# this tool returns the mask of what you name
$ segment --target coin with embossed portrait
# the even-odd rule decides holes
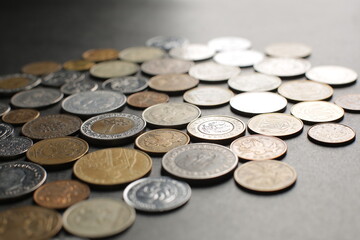
[[[157,91],[170,93],[181,92],[182,92],[195,87],[199,84],[199,80],[186,74],[163,74],[165,75],[160,75],[152,77],[149,81],[149,87]]]
[[[322,66],[317,66],[312,68],[306,72],[306,77],[311,80],[318,82],[324,83],[335,86],[350,84],[356,81],[358,77],[358,74],[353,70],[345,67],[339,66],[328,65],[324,65]]]
[[[11,98],[11,104],[19,108],[41,108],[49,106],[57,103],[62,99],[64,95],[59,90],[52,88],[34,88],[34,89],[23,91],[16,94]]]
[[[41,78],[39,78],[33,75],[27,74],[12,74],[8,75],[0,76],[0,94],[5,95],[10,95],[20,91],[31,89],[35,87],[41,83]]]
[[[21,156],[26,152],[27,152],[29,148],[33,145],[33,141],[29,138],[20,136],[20,137],[16,136],[14,137],[9,137],[3,140],[0,140],[0,159],[4,160],[8,160],[17,158]]]
[[[341,107],[347,111],[352,112],[360,112],[360,94],[348,94],[337,97],[335,100],[335,104]]]
[[[330,122],[340,120],[344,115],[344,110],[340,107],[332,103],[324,101],[310,101],[306,102],[301,102],[294,105],[291,109],[291,114],[307,123],[313,123]]]
[[[141,70],[145,73],[151,75],[176,74],[188,73],[189,69],[195,64],[191,61],[187,61],[179,59],[167,58],[162,58],[160,59],[155,59],[145,62],[141,65]]]
[[[230,88],[236,91],[245,92],[253,92],[268,91],[272,91],[278,88],[282,82],[280,78],[275,76],[268,75],[259,73],[249,73],[247,74],[242,74],[234,76],[228,80],[228,84]]]
[[[334,123],[320,123],[322,124],[317,124],[311,127],[308,131],[308,138],[314,142],[317,143],[327,145],[344,145],[350,143],[355,140],[355,135],[356,135],[354,130],[348,126],[342,124]]]
[[[214,61],[220,64],[227,65],[227,66],[244,67],[250,67],[257,63],[258,63],[264,59],[264,54],[261,52],[254,50],[238,50],[236,51],[227,51],[221,52],[215,55],[214,57]]]
[[[36,110],[32,109],[17,109],[9,112],[2,117],[2,120],[7,123],[14,124],[23,124],[33,120],[39,117],[40,116],[40,112]]]
[[[106,61],[98,63],[92,66],[90,70],[90,74],[95,77],[100,78],[106,78],[104,79],[110,78],[126,76],[131,75],[135,73],[139,70],[139,66],[137,64],[129,62],[116,60],[112,60],[114,61]]]
[[[208,62],[200,63],[195,65],[191,67],[189,71],[189,75],[193,77],[202,81],[211,82],[224,81],[240,73],[240,68],[232,66],[228,66],[210,61]]]
[[[211,48],[204,44],[197,44],[191,43],[193,44],[187,44],[180,47],[177,47],[173,48],[169,51],[169,55],[174,58],[185,60],[194,61],[198,61],[208,59],[212,57],[215,53],[215,50],[211,49]]]
[[[147,80],[143,77],[137,76],[124,76],[126,77],[113,78],[109,79],[102,83],[102,87],[104,90],[108,90],[117,91],[125,94],[129,94],[141,91],[147,88],[148,84]]]
[[[184,93],[183,97],[186,102],[199,106],[210,107],[222,105],[228,103],[233,96],[234,98],[234,94],[231,90],[220,87],[196,87],[198,88],[191,89]]]
[[[140,46],[136,47],[130,47],[122,50],[119,54],[119,58],[125,61],[137,63],[140,63],[154,59],[160,58],[165,56],[165,51],[159,48],[146,46]]]
[[[82,55],[83,59],[94,62],[99,62],[111,60],[115,60],[118,58],[118,54],[119,54],[118,50],[110,48],[101,48],[97,49],[92,49],[85,51]]]
[[[188,43],[189,41],[185,37],[177,36],[158,36],[151,38],[146,41],[146,45],[149,46],[154,47],[161,48],[167,51],[168,51],[173,48],[178,47],[180,47]]]
[[[268,45],[265,49],[266,54],[273,57],[279,57],[298,58],[304,58],[310,56],[312,51],[311,47],[307,45],[302,43],[292,42],[278,42],[280,43],[275,43]]]
[[[24,65],[21,70],[22,70],[23,73],[35,75],[45,75],[61,70],[62,66],[59,63],[51,61],[42,61],[38,62],[34,62]]]
[[[309,70],[311,65],[309,61],[304,59],[290,58],[265,58],[264,60],[254,65],[254,69],[258,72],[265,74],[278,76],[279,77],[294,77],[298,76],[303,75]]]
[[[161,103],[165,103],[169,101],[169,97],[167,94],[155,92],[153,91],[144,91],[142,92],[135,93],[127,97],[127,104],[133,107],[138,108],[142,108],[142,109]]]

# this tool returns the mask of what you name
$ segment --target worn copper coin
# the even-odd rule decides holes
[[[325,144],[330,145],[342,145],[347,144],[351,142],[355,139],[355,131],[351,128],[345,125],[336,123],[320,123],[322,124],[317,124],[311,127],[308,131],[308,138],[317,143]]]
[[[240,68],[232,66],[228,66],[209,61],[210,62],[200,63],[195,65],[191,67],[189,71],[189,75],[197,79],[199,79],[203,81],[212,82],[223,81],[228,79],[240,73]]]
[[[12,96],[11,100],[10,100],[12,105],[17,107],[20,108],[41,108],[49,106],[57,103],[62,99],[64,95],[58,89],[50,88],[35,88],[30,90],[22,91]]]
[[[153,47],[144,46],[140,46],[138,47],[130,47],[122,50],[119,54],[119,58],[125,61],[133,62],[136,63],[140,63],[154,59],[160,58],[164,56],[165,55],[165,51],[159,48]]]
[[[335,104],[336,104],[344,109],[348,111],[357,112],[359,112],[360,110],[360,94],[346,94],[348,95],[343,95],[336,98],[335,100]]]
[[[92,66],[90,70],[90,74],[95,77],[100,78],[106,78],[104,79],[110,78],[126,76],[131,75],[135,73],[139,70],[139,66],[137,64],[129,62],[123,61],[114,60],[112,61],[107,61],[98,63]]]
[[[66,83],[65,84],[61,86],[60,91],[65,94],[68,95],[70,95],[81,92],[94,91],[95,91],[98,89],[98,85],[95,81],[84,79],[80,80]]]
[[[13,94],[17,92],[30,89],[35,87],[41,83],[41,78],[39,78],[33,75],[27,74],[12,74],[8,75],[2,76],[0,78],[0,94],[9,95]]]
[[[85,51],[82,55],[83,59],[93,62],[98,62],[111,60],[115,60],[118,58],[118,54],[119,54],[118,50],[110,48],[102,48],[98,49],[92,49]]]
[[[259,73],[251,73],[249,74],[242,74],[231,77],[228,81],[228,84],[230,88],[236,91],[245,92],[250,92],[271,91],[277,89],[281,84],[282,80],[278,77]]]
[[[51,61],[42,61],[38,62],[34,62],[24,65],[21,70],[22,70],[23,73],[35,75],[45,75],[49,74],[53,72],[59,71],[62,67],[59,63]]]
[[[264,59],[264,54],[261,52],[254,50],[239,50],[235,51],[227,51],[221,52],[215,55],[214,57],[214,61],[220,64],[227,65],[227,66],[246,67],[250,67],[258,63]]]
[[[179,47],[172,48],[169,52],[169,54],[171,57],[184,60],[197,61],[208,59],[212,57],[215,53],[215,50],[212,49],[206,45],[202,44],[186,44],[186,45]]]
[[[40,116],[40,112],[36,110],[32,109],[17,109],[9,112],[2,117],[2,120],[7,123],[14,124],[23,124],[33,120],[39,117]]]
[[[155,59],[145,62],[141,65],[141,70],[145,73],[151,75],[173,74],[178,74],[187,73],[189,70],[194,64],[193,62],[178,59],[166,58],[162,58],[160,59]]]
[[[199,87],[192,89],[185,92],[183,96],[184,100],[185,101],[192,104],[199,106],[211,107],[225,104],[229,102],[232,97],[234,97],[234,93],[230,90],[220,87]]]
[[[80,60],[70,60],[64,63],[63,66],[64,69],[74,71],[86,71],[90,69],[95,63],[91,61],[79,59]]]
[[[280,77],[294,77],[298,76],[303,75],[309,70],[311,65],[310,62],[304,59],[294,58],[265,58],[264,60],[254,65],[254,69],[258,72],[265,74],[274,75]]]
[[[311,47],[302,43],[292,42],[282,42],[280,43],[275,43],[268,45],[265,49],[265,53],[270,56],[275,57],[279,57],[298,58],[304,58],[310,56],[312,51]]]
[[[145,108],[161,103],[165,103],[169,101],[169,97],[167,94],[150,91],[144,91],[142,92],[135,93],[127,97],[127,104],[133,107],[140,108]]]
[[[291,114],[300,119],[306,122],[315,123],[327,122],[336,121],[340,119],[344,116],[344,110],[340,107],[332,103],[323,101],[310,101],[306,102],[301,102],[294,105],[291,109]]]
[[[213,39],[208,42],[208,46],[216,51],[227,51],[242,50],[249,49],[252,45],[251,41],[247,39],[239,37],[233,36],[227,36],[223,37],[218,37]]]
[[[306,77],[311,80],[335,86],[338,85],[343,85],[352,83],[356,81],[358,77],[358,74],[353,70],[345,67],[339,66],[326,65],[322,66],[317,66],[312,68],[306,72]]]
[[[174,92],[182,92],[195,87],[199,84],[199,80],[186,74],[166,74],[164,75],[159,75],[151,78],[148,83],[149,83],[149,87],[153,89],[158,91],[171,93]]]

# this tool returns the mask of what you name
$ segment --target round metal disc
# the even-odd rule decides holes
[[[317,124],[311,127],[308,131],[308,138],[317,143],[331,145],[344,145],[350,143],[354,140],[356,135],[354,130],[351,128],[345,125],[336,123],[320,123],[322,124]]]
[[[264,60],[254,65],[254,69],[258,72],[265,74],[274,75],[280,77],[294,77],[298,76],[303,75],[308,71],[311,65],[309,61],[303,59],[287,58],[265,58]]]
[[[344,116],[344,110],[340,107],[332,103],[323,101],[311,101],[307,102],[301,102],[294,105],[291,109],[291,114],[300,119],[306,122],[311,123],[316,123],[336,121],[340,119]]]
[[[226,65],[228,66],[245,67],[249,67],[260,62],[264,59],[265,55],[262,53],[258,51],[254,50],[246,50],[238,51],[240,50],[236,51],[229,51],[221,52],[215,55],[214,57],[214,61],[220,64]]]
[[[302,43],[290,42],[284,42],[282,43],[276,43],[268,45],[265,49],[266,54],[272,57],[279,57],[298,58],[303,58],[307,57],[311,55],[312,49],[308,46]]]
[[[14,95],[11,99],[11,104],[19,108],[40,108],[49,106],[54,104],[58,102],[62,99],[64,95],[59,90],[51,88],[36,88],[34,89],[28,90],[20,92]]]
[[[29,148],[33,145],[33,141],[29,138],[19,136],[21,137],[10,137],[3,140],[0,140],[0,159],[4,159],[7,160],[16,158],[22,155],[26,152],[27,152]]]
[[[200,63],[195,65],[191,67],[189,71],[189,75],[197,79],[199,79],[203,81],[211,82],[222,81],[226,80],[240,73],[240,68],[229,66],[224,65],[212,62],[206,62],[204,63]]]
[[[230,88],[236,91],[245,92],[253,92],[268,91],[272,91],[276,89],[280,86],[282,81],[279,77],[269,75],[258,73],[251,73],[249,74],[242,74],[234,76],[228,80],[228,84]]]
[[[221,105],[228,103],[233,96],[235,96],[233,92],[227,89],[220,87],[196,87],[198,88],[191,89],[184,93],[183,97],[186,102],[193,104],[197,106],[202,106],[211,107]]]
[[[328,65],[324,66],[320,66],[314,67],[307,71],[306,73],[306,77],[311,80],[336,86],[337,85],[344,85],[352,83],[356,81],[358,77],[357,73],[351,69],[345,67],[339,66],[333,66]]]
[[[182,59],[183,60],[198,61],[208,59],[212,57],[215,53],[215,51],[207,46],[208,45],[200,44],[188,44],[181,47],[172,48],[169,52],[169,55],[174,58]]]

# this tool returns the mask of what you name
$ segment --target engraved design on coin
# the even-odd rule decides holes
[[[280,77],[293,77],[305,74],[306,71],[308,71],[311,65],[309,61],[303,59],[289,58],[265,58],[264,60],[254,65],[254,69],[258,72],[265,74],[274,75]]]
[[[202,123],[198,126],[198,130],[203,133],[205,134],[218,135],[222,135],[231,132],[234,128],[234,127],[230,122],[224,121],[210,121]]]
[[[4,123],[0,123],[0,140],[3,140],[13,135],[14,131],[14,128],[9,124]]]
[[[335,121],[341,119],[344,115],[344,110],[340,107],[332,103],[323,101],[310,101],[308,102],[301,102],[294,105],[291,109],[291,114],[298,118],[299,118],[304,121],[311,122],[328,122]]]
[[[148,84],[146,79],[142,77],[131,76],[127,76],[127,77],[116,78],[112,78],[107,80],[102,84],[102,88],[105,90],[110,90],[117,91],[121,92],[125,94],[129,94],[141,91],[147,88]]]
[[[0,103],[0,117],[1,117],[9,112],[11,109],[9,105],[4,103]]]
[[[238,91],[246,92],[253,91],[253,92],[260,91],[271,91],[276,89],[280,86],[282,81],[279,77],[269,75],[258,73],[253,73],[249,74],[243,74],[234,76],[228,80],[228,84],[231,89]]]
[[[18,110],[13,110],[9,112],[2,117],[2,120],[7,123],[14,124],[23,124],[30,121],[35,119],[39,117],[40,116],[40,112],[36,110],[32,109],[16,109]]]
[[[33,89],[20,92],[14,95],[11,99],[11,104],[17,107],[22,108],[39,108],[48,106],[56,103],[60,101],[63,97],[63,93],[56,89],[50,88],[37,88]]]
[[[2,158],[8,159],[15,158],[23,154],[33,145],[33,141],[30,139],[26,137],[10,137],[3,140],[0,140],[0,159],[4,159]]]
[[[169,98],[167,94],[150,91],[146,91],[144,92],[134,93],[127,98],[127,101],[128,105],[139,108],[146,108],[160,103],[164,103],[168,102]]]
[[[322,124],[317,124],[311,127],[308,132],[308,137],[312,140],[319,143],[332,144],[344,144],[352,142],[355,138],[355,131],[349,127],[345,125],[336,123],[320,123]]]
[[[66,83],[65,84],[61,86],[60,91],[65,94],[68,95],[69,95],[81,92],[92,91],[96,91],[98,88],[98,84],[95,82],[90,80],[86,80],[85,77],[85,75],[83,75],[82,79],[79,79],[75,81]]]
[[[41,84],[46,86],[55,87],[59,87],[66,83],[67,82],[71,82],[81,77],[81,73],[80,72],[72,71],[62,70],[57,72],[51,73],[43,77],[42,80]]]

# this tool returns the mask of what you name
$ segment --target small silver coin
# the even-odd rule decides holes
[[[280,78],[275,76],[268,75],[259,73],[252,73],[248,74],[242,74],[234,76],[228,80],[228,84],[230,88],[236,91],[245,92],[255,92],[268,91],[272,91],[276,89],[280,86],[282,82]]]
[[[258,51],[252,50],[239,50],[237,51],[227,51],[221,52],[215,55],[214,57],[214,61],[220,64],[231,66],[244,67],[249,67],[260,62],[264,59],[264,54]]]
[[[14,95],[11,99],[11,104],[19,108],[40,108],[49,106],[57,103],[62,99],[64,95],[59,90],[51,88],[37,88],[33,89],[20,92]]]
[[[200,63],[195,65],[191,67],[189,71],[189,75],[197,79],[199,79],[203,81],[213,82],[226,80],[240,73],[240,68],[229,66],[224,65],[209,61],[210,62]]]
[[[177,47],[170,50],[169,55],[174,58],[182,59],[183,60],[198,61],[208,59],[212,57],[215,53],[215,50],[214,50],[203,44],[188,44],[181,47]]]
[[[167,51],[168,51],[173,48],[178,47],[180,47],[188,43],[189,42],[188,39],[185,38],[180,36],[157,36],[152,38],[151,38],[146,41],[146,46],[161,48]]]
[[[0,94],[6,95],[10,95],[21,91],[26,90],[33,88],[37,86],[41,83],[41,79],[36,76],[28,74],[12,74],[8,75],[0,76]]]
[[[51,73],[47,75],[42,78],[42,85],[48,86],[51,87],[60,87],[66,83],[66,82],[70,82],[75,81],[75,80],[80,78],[82,74],[79,72],[73,71],[59,70],[61,71]]]
[[[124,190],[123,197],[126,203],[138,210],[150,212],[162,212],[172,210],[177,208],[183,205],[188,202],[191,196],[191,188],[187,183],[175,180],[168,177],[152,177],[140,179],[128,185]]]
[[[208,46],[216,51],[225,51],[244,50],[249,49],[252,45],[251,41],[247,39],[239,37],[229,36],[225,36],[227,37],[223,37],[215,38],[213,39],[208,42]]]
[[[65,83],[60,89],[61,92],[67,95],[71,95],[76,93],[90,91],[95,91],[98,89],[98,85],[96,82],[89,80],[83,79],[85,80],[78,80],[71,82]]]
[[[304,58],[310,56],[312,51],[311,47],[301,43],[291,42],[285,42],[281,43],[275,43],[267,46],[265,49],[266,54],[273,57],[278,57],[297,58]]]
[[[6,139],[7,138],[13,135],[14,131],[14,127],[12,125],[4,123],[0,123],[0,140]]]
[[[24,137],[10,137],[3,140],[0,140],[0,159],[11,159],[16,158],[20,156],[26,152],[33,144],[33,142],[30,138]]]
[[[356,134],[354,130],[348,126],[342,124],[336,123],[322,123],[312,126],[308,131],[308,138],[314,142],[319,144],[332,145],[343,145],[348,144],[354,141]]]
[[[265,74],[278,76],[279,77],[294,77],[298,76],[303,75],[309,70],[311,66],[310,62],[304,59],[288,58],[265,58],[264,60],[254,65],[254,69],[258,72]]]
[[[1,117],[10,111],[11,109],[9,105],[4,103],[0,103],[0,117]]]
[[[125,76],[127,77],[113,78],[109,79],[104,82],[103,81],[102,87],[104,90],[108,90],[117,91],[126,94],[130,94],[141,91],[147,88],[148,87],[148,83],[146,79],[142,77],[134,76]]]
[[[167,58],[163,58],[159,59],[155,59],[145,62],[141,65],[141,71],[149,75],[154,75],[173,74],[178,74],[187,73],[189,70],[194,64],[192,61],[187,61],[179,59]]]
[[[307,71],[306,73],[306,77],[311,80],[335,86],[338,85],[343,85],[352,83],[356,81],[358,77],[358,75],[354,70],[344,67],[340,66],[336,66],[327,65],[323,66],[320,66],[314,67]]]
[[[47,174],[44,168],[36,164],[27,162],[14,162],[8,163],[0,164],[0,200],[5,200],[14,198],[22,196],[32,192],[42,185],[46,181]]]

